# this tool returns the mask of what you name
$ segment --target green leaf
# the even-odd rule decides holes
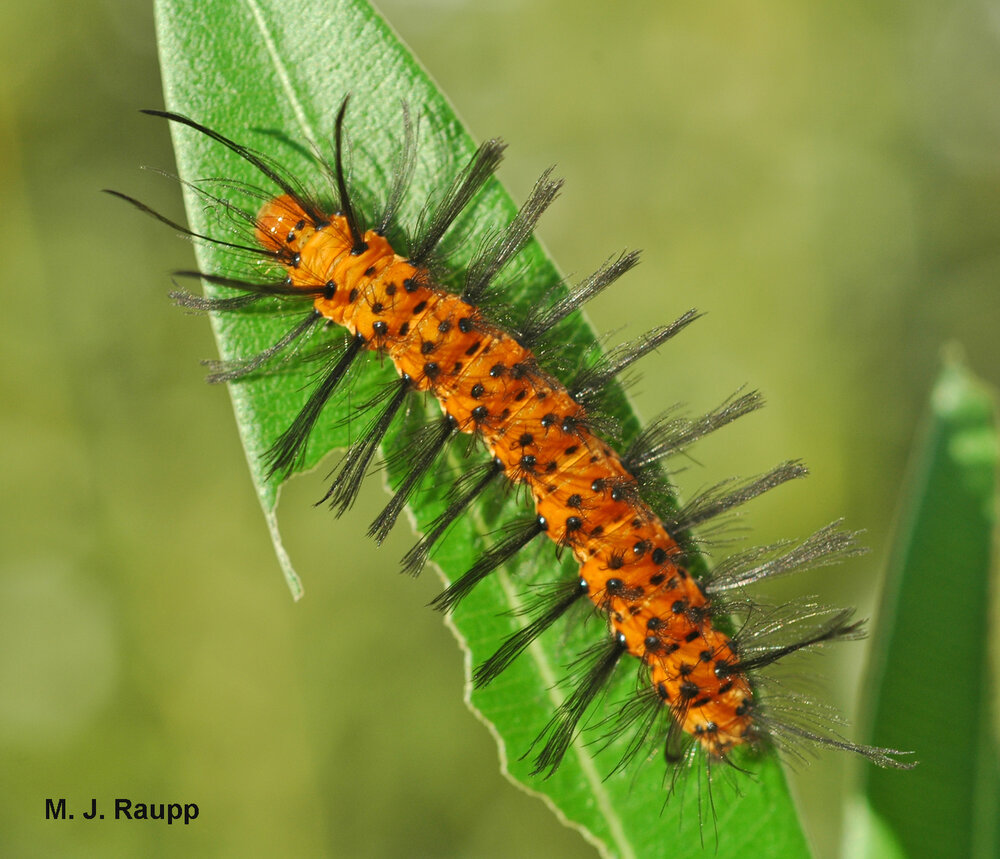
[[[920,765],[909,773],[869,770],[866,789],[872,812],[877,816],[876,830],[888,831],[907,857],[940,856],[994,857],[1000,847],[1000,762],[996,713],[996,631],[991,594],[996,592],[995,544],[998,449],[995,397],[952,356],[947,359],[933,390],[926,424],[914,453],[875,643],[869,681],[871,742],[915,750]]]
[[[444,97],[387,26],[366,3],[251,0],[157,0],[157,16],[167,106],[269,154],[308,183],[323,181],[298,142],[328,153],[333,116],[344,93],[352,93],[347,125],[354,142],[351,181],[361,196],[377,196],[397,150],[402,127],[401,101],[421,116],[421,141],[416,171],[401,220],[412,225],[428,198],[439,192],[475,149]],[[808,852],[775,756],[738,760],[753,776],[722,766],[713,768],[709,793],[704,769],[682,776],[669,802],[661,757],[605,779],[623,748],[620,743],[600,753],[577,740],[559,771],[547,781],[529,776],[530,763],[520,760],[567,692],[559,683],[571,658],[604,635],[599,624],[578,622],[568,637],[558,628],[544,636],[488,689],[469,693],[470,706],[489,723],[499,743],[503,765],[514,779],[540,794],[608,856],[799,856]],[[229,386],[253,479],[281,562],[296,598],[302,589],[282,546],[276,520],[277,487],[266,480],[260,458],[295,415],[308,395],[310,365],[301,363],[282,372]],[[550,547],[523,556],[474,591],[449,621],[474,665],[486,657],[520,624],[510,613],[520,607],[526,583],[573,577],[572,557],[556,563]],[[510,498],[496,497],[456,524],[435,560],[450,579],[467,569],[490,541],[489,534],[518,508]],[[231,153],[184,127],[172,126],[179,170],[187,182],[210,176],[260,185],[252,168]],[[255,353],[277,340],[290,322],[259,313],[213,319],[221,355],[227,359]],[[494,181],[477,200],[448,265],[459,271],[485,235],[517,211],[507,193]],[[526,307],[560,279],[555,268],[534,242],[521,254],[516,287],[508,293],[511,302]],[[309,444],[306,469],[347,441],[352,427],[337,424],[336,404],[324,414]],[[419,529],[443,509],[448,472],[445,468],[412,511]],[[203,199],[186,187],[186,201],[192,229],[217,235],[226,222],[206,210]],[[394,372],[373,359],[365,369],[351,399],[355,405],[382,388]],[[210,272],[232,271],[232,257],[218,246],[198,246],[199,265]],[[570,351],[594,342],[593,332],[580,316],[565,347]],[[608,698],[617,701],[634,694],[634,678],[624,671]],[[424,413],[417,407],[387,447],[405,445],[406,429],[419,423]],[[615,404],[627,434],[638,426],[623,395]],[[252,210],[259,202],[231,187],[226,194]],[[396,559],[385,559],[388,576]]]

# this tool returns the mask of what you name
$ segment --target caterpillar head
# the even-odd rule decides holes
[[[255,234],[258,242],[265,247],[276,252],[288,252],[299,253],[308,237],[315,231],[316,227],[311,216],[289,195],[285,194],[272,199],[265,203],[257,216]]]

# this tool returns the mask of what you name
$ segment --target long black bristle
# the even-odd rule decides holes
[[[795,546],[788,542],[770,546],[759,547],[727,557],[713,569],[710,580],[703,583],[707,594],[716,594],[742,588],[765,579],[773,578],[790,573],[836,563],[846,558],[866,553],[867,549],[858,543],[859,532],[843,531],[840,519],[819,530]]]
[[[299,186],[276,165],[266,160],[263,156],[211,129],[183,115],[167,111],[147,109],[140,111],[147,115],[163,118],[176,123],[184,125],[217,141],[253,166],[276,185],[296,203],[316,223],[324,221],[324,214],[312,204]]]
[[[514,218],[494,240],[485,244],[471,263],[466,273],[462,295],[462,299],[474,305],[479,305],[494,279],[504,267],[525,245],[530,238],[540,217],[555,198],[563,184],[563,180],[550,180],[552,167],[544,172],[535,185],[531,193]]]
[[[809,472],[799,461],[789,461],[779,465],[767,473],[741,483],[731,480],[722,482],[699,494],[686,503],[682,509],[672,514],[663,512],[664,524],[667,529],[674,532],[685,531],[720,515],[757,497],[765,492],[790,480],[805,477]]]
[[[419,116],[416,124],[411,118],[408,106],[404,101],[402,105],[403,121],[403,139],[392,170],[392,181],[385,205],[377,222],[376,231],[384,236],[394,223],[397,212],[410,185],[416,164],[417,142],[419,135]]]
[[[653,420],[636,438],[622,458],[623,463],[629,471],[642,480],[644,471],[659,461],[684,449],[696,441],[739,418],[762,407],[764,403],[762,395],[755,390],[744,394],[736,393],[714,409],[694,419],[679,417],[673,412],[668,412]],[[659,481],[659,472],[654,470],[651,476],[653,481]]]
[[[600,737],[601,743],[599,750],[605,749],[626,733],[631,734],[625,748],[616,764],[608,773],[608,778],[622,771],[642,752],[647,749],[650,737],[662,737],[667,735],[671,718],[669,708],[665,706],[663,700],[651,686],[644,686],[636,690],[636,695],[627,701],[616,711],[608,715],[600,724],[608,728]]]
[[[878,747],[850,742],[840,737],[822,734],[795,724],[784,723],[779,725],[773,725],[772,729],[784,739],[791,735],[796,738],[835,749],[861,755],[878,767],[905,770],[912,769],[918,765],[919,761],[897,761],[893,756],[911,755],[915,752],[897,749]]]
[[[270,477],[278,476],[285,477],[300,463],[305,453],[306,444],[317,419],[328,401],[344,378],[353,363],[365,345],[364,338],[358,335],[352,339],[319,384],[313,391],[306,403],[296,416],[291,424],[276,441],[265,456],[265,461],[268,466]]]
[[[211,372],[206,379],[210,384],[235,381],[254,373],[310,330],[322,317],[317,311],[311,310],[303,319],[271,346],[252,356],[232,361],[203,361],[204,365],[210,368]]]
[[[255,304],[263,299],[264,295],[249,293],[226,297],[210,297],[197,295],[184,290],[172,290],[169,295],[176,305],[195,314],[208,313],[223,313],[243,310]]]
[[[220,286],[231,289],[241,290],[244,294],[225,297],[213,297],[197,295],[184,290],[174,290],[169,293],[170,298],[179,306],[197,313],[225,313],[244,309],[267,297],[311,299],[322,293],[317,289],[301,289],[292,285],[286,280],[275,282],[256,282],[193,271],[182,270],[174,273],[176,277],[195,278]]]
[[[688,311],[669,325],[657,327],[639,338],[616,348],[600,358],[593,366],[580,372],[568,387],[574,399],[584,404],[601,393],[608,384],[641,358],[663,345],[701,315],[693,309]]]
[[[388,388],[383,398],[387,403],[357,441],[348,448],[326,494],[317,503],[327,502],[338,517],[346,512],[353,504],[369,466],[389,427],[413,388],[409,376],[402,376],[396,384]]]
[[[419,226],[411,248],[410,261],[417,265],[425,262],[453,222],[462,212],[474,196],[497,169],[506,145],[500,139],[490,139],[481,144],[467,166],[457,176],[443,198]]]
[[[368,530],[368,535],[381,544],[388,535],[409,497],[449,442],[453,439],[458,430],[457,422],[452,416],[446,415],[437,421],[424,427],[414,435],[412,442],[403,452],[408,462],[409,470],[400,484],[396,489],[392,499],[375,519]]]
[[[231,243],[212,237],[197,233],[165,216],[138,200],[130,196],[112,189],[103,189],[103,192],[122,200],[138,210],[186,236],[208,242],[215,245],[245,252],[256,256],[277,259],[279,255],[260,246],[248,246]]]
[[[692,741],[691,737],[682,729],[689,705],[689,701],[684,701],[671,710],[671,719],[663,745],[664,758],[668,765],[677,765],[683,761],[687,750],[691,747]],[[679,771],[679,767],[674,771]]]
[[[466,480],[457,485],[447,508],[433,523],[421,539],[406,553],[401,562],[403,572],[412,576],[418,575],[424,566],[433,546],[456,520],[504,471],[503,463],[495,459],[474,468]]]
[[[854,609],[844,609],[837,613],[833,618],[807,637],[779,647],[769,648],[758,654],[747,656],[732,664],[717,663],[716,672],[720,678],[737,674],[745,674],[772,664],[797,651],[830,641],[841,639],[856,639],[864,636],[864,620],[853,620]]]
[[[477,688],[485,687],[501,673],[542,633],[561,617],[587,593],[586,588],[578,581],[562,583],[548,599],[549,606],[527,625],[507,638],[494,654],[483,662],[476,668],[473,679]]]
[[[356,255],[362,253],[367,247],[355,212],[348,192],[343,159],[343,127],[349,100],[349,96],[345,96],[338,110],[335,122],[335,176],[340,202],[341,211],[347,223],[352,243],[352,254]]]
[[[564,319],[606,288],[638,263],[640,255],[639,250],[620,254],[616,259],[605,262],[596,272],[574,287],[564,296],[555,301],[550,307],[537,311],[521,325],[519,341],[528,348],[535,348],[541,339]]]
[[[278,281],[268,282],[256,282],[193,270],[179,270],[174,272],[175,277],[190,279],[198,279],[221,287],[249,292],[262,296],[291,297],[311,300],[324,294],[326,285],[310,287],[294,284],[287,278]]]
[[[535,758],[532,775],[545,774],[546,778],[553,774],[563,759],[578,730],[580,721],[591,704],[608,683],[622,655],[626,650],[621,639],[612,639],[599,645],[591,656],[592,663],[570,696],[563,701],[550,721],[536,740],[535,744],[545,739],[544,746]]]
[[[475,586],[527,545],[532,540],[545,531],[545,526],[537,516],[515,523],[510,529],[510,533],[501,542],[485,551],[476,563],[464,574],[433,600],[430,604],[436,609],[443,612],[451,611]]]

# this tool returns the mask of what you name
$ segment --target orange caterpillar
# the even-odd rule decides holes
[[[360,237],[357,253],[352,250],[352,230],[345,215],[333,216],[319,228],[293,199],[282,196],[264,206],[257,219],[256,237],[265,248],[294,254],[298,264],[287,271],[292,286],[309,289],[319,283],[335,284],[332,294],[314,299],[316,311],[387,354],[412,389],[430,391],[459,431],[479,434],[507,475],[528,485],[535,502],[539,527],[555,542],[571,546],[580,567],[581,589],[610,616],[612,630],[621,647],[650,665],[650,680],[689,733],[696,734],[710,754],[721,757],[731,746],[745,742],[752,723],[752,692],[747,678],[728,669],[736,657],[728,637],[711,626],[706,595],[674,559],[681,549],[647,505],[625,491],[631,477],[618,455],[587,429],[585,412],[560,383],[531,371],[535,357],[508,334],[483,324],[473,306],[429,282],[427,273],[394,252],[385,237],[370,230]]]
[[[320,412],[362,350],[376,350],[392,361],[400,380],[369,406],[376,413],[368,432],[348,450],[325,498],[340,512],[349,507],[379,444],[412,392],[427,392],[439,402],[444,416],[416,435],[409,446],[409,471],[370,533],[381,541],[443,450],[459,433],[475,434],[493,458],[454,491],[449,508],[403,562],[415,574],[446,527],[501,476],[528,489],[536,510],[434,601],[438,608],[449,610],[485,577],[541,533],[572,551],[580,566],[578,580],[561,584],[536,609],[535,618],[476,670],[477,684],[489,683],[537,636],[585,596],[608,618],[610,637],[591,657],[585,675],[543,732],[535,772],[555,771],[578,729],[580,720],[626,653],[638,659],[647,689],[624,706],[620,723],[640,725],[629,754],[635,754],[665,713],[669,727],[654,734],[670,761],[686,741],[712,761],[725,760],[736,747],[810,740],[862,754],[880,766],[905,766],[891,756],[899,752],[853,744],[770,711],[755,691],[752,673],[797,650],[861,633],[849,611],[833,612],[791,641],[755,640],[749,627],[733,638],[719,622],[723,595],[764,578],[831,561],[856,551],[852,535],[830,525],[796,546],[764,547],[725,560],[710,581],[690,575],[688,529],[806,471],[793,461],[747,483],[725,485],[678,510],[659,471],[662,458],[761,404],[755,393],[735,397],[699,420],[660,419],[620,453],[600,411],[600,392],[625,369],[694,320],[695,311],[559,381],[537,349],[566,316],[637,263],[634,252],[612,261],[567,294],[557,295],[511,330],[492,318],[481,304],[498,273],[520,250],[561,185],[544,174],[517,216],[474,260],[465,273],[462,295],[446,291],[428,264],[441,239],[497,167],[504,145],[495,139],[483,144],[400,254],[387,237],[412,166],[413,134],[407,119],[404,150],[384,214],[365,230],[349,195],[341,155],[346,98],[337,116],[335,162],[329,170],[340,200],[334,208],[323,208],[269,161],[216,132],[180,115],[151,111],[209,136],[253,164],[281,190],[254,215],[211,197],[252,226],[257,245],[245,246],[184,232],[255,255],[282,273],[278,281],[254,282],[198,272],[186,273],[237,291],[224,299],[175,294],[183,305],[212,312],[230,312],[264,299],[308,303],[310,310],[277,344],[256,357],[217,367],[213,380],[235,381],[255,372],[324,319],[350,334],[300,414],[269,452],[271,471],[284,476],[295,466]]]

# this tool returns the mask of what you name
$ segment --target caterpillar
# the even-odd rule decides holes
[[[635,695],[612,714],[610,735],[633,731],[619,767],[655,746],[670,765],[696,757],[737,767],[738,754],[776,747],[792,752],[810,743],[855,753],[881,767],[910,768],[901,751],[849,742],[778,696],[770,699],[760,691],[761,672],[793,653],[864,634],[852,611],[817,607],[759,608],[743,594],[749,585],[859,553],[858,537],[835,521],[804,540],[734,552],[707,575],[698,574],[700,547],[693,530],[807,471],[799,461],[788,461],[753,479],[721,483],[680,506],[662,468],[666,458],[763,405],[759,393],[739,391],[702,417],[690,419],[668,410],[624,446],[605,396],[636,362],[687,328],[699,315],[695,309],[602,356],[567,356],[559,347],[560,325],[584,304],[636,265],[637,252],[622,253],[568,290],[556,283],[542,305],[520,315],[503,304],[499,286],[562,185],[545,171],[514,218],[486,241],[463,271],[450,273],[460,292],[444,288],[442,244],[499,166],[506,145],[499,138],[485,141],[406,236],[395,220],[416,158],[417,127],[404,109],[400,152],[381,210],[367,217],[351,190],[345,165],[346,96],[335,117],[332,162],[319,161],[331,185],[327,201],[309,190],[273,160],[186,116],[161,110],[144,111],[204,135],[252,165],[272,187],[251,190],[261,205],[253,212],[198,184],[193,189],[235,227],[237,238],[197,234],[120,191],[109,192],[196,241],[209,242],[250,261],[254,276],[229,272],[179,271],[223,291],[206,297],[178,290],[171,295],[185,309],[216,314],[238,314],[269,303],[300,312],[293,324],[269,349],[212,367],[210,381],[236,383],[300,356],[314,331],[327,326],[344,332],[341,339],[318,350],[319,377],[301,411],[266,454],[271,478],[281,481],[301,463],[308,440],[327,403],[349,389],[360,355],[374,351],[396,369],[397,380],[358,409],[368,420],[366,429],[346,450],[322,499],[339,515],[349,509],[385,438],[416,395],[435,399],[443,415],[414,432],[405,449],[406,472],[368,534],[381,543],[449,447],[467,437],[469,468],[452,489],[446,508],[403,559],[403,570],[416,576],[452,523],[498,484],[522,492],[533,508],[434,600],[434,607],[449,612],[489,575],[543,536],[580,563],[575,579],[552,582],[533,602],[527,622],[474,670],[475,685],[491,684],[539,636],[581,604],[605,618],[607,634],[577,661],[578,680],[530,750],[536,775],[550,775],[558,768],[600,695],[624,662],[631,660],[639,675]],[[475,462],[476,444],[487,454]]]

